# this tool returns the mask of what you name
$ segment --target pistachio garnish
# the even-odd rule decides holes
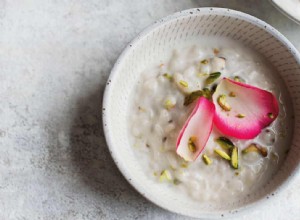
[[[174,102],[173,104],[171,100],[167,99],[164,104],[164,107],[168,110],[169,110],[175,107],[175,106]]]
[[[196,100],[198,98],[202,96],[203,96],[203,94],[202,90],[198,90],[196,91],[195,91],[186,96],[184,100],[184,105],[186,106],[190,104]]]
[[[237,82],[241,82],[244,83],[245,81],[245,80],[238,76],[234,76],[233,80]]]
[[[164,73],[163,76],[167,79],[171,81],[173,80],[173,76],[167,73]]]
[[[206,165],[210,165],[212,162],[212,160],[205,154],[203,154],[202,157],[203,160]]]
[[[205,98],[210,99],[211,99],[211,91],[207,88],[202,89],[204,90],[198,90],[191,93],[185,97],[184,104],[186,106],[190,104],[196,100],[197,100],[197,98],[204,96]]]
[[[206,59],[205,59],[201,61],[201,64],[208,64],[209,61]]]
[[[184,162],[181,163],[181,167],[183,168],[187,168],[188,167],[188,163],[184,161]]]
[[[251,152],[255,152],[260,154],[261,156],[266,157],[268,155],[268,151],[267,148],[260,146],[257,144],[253,143],[251,144],[241,152],[244,154],[246,154]]]
[[[176,185],[178,185],[182,182],[176,178],[173,180],[173,184]]]
[[[237,114],[236,117],[239,118],[243,118],[247,116],[243,114],[242,114]]]
[[[208,76],[210,74],[206,73],[198,73],[197,75],[200,77]]]
[[[211,99],[212,95],[212,94],[211,90],[207,88],[203,88],[202,93],[203,91],[203,96],[208,99]]]
[[[269,113],[267,114],[270,119],[273,119],[274,118],[274,114],[273,113]]]
[[[218,149],[214,149],[214,152],[220,156],[224,159],[227,160],[231,160],[231,158],[227,153],[223,151]]]
[[[180,85],[186,88],[188,87],[188,83],[186,81],[180,80],[179,83]]]
[[[226,95],[223,94],[219,96],[217,100],[218,103],[221,108],[226,111],[230,111],[231,109],[230,105],[226,102]]]
[[[172,179],[171,173],[167,170],[163,170],[160,175],[160,178],[159,179],[161,182],[167,180],[167,181],[171,181]]]
[[[236,97],[236,94],[234,92],[230,92],[229,95],[231,97]]]
[[[224,150],[228,150],[234,147],[234,145],[228,138],[224,137],[220,137],[215,140]]]
[[[239,162],[238,157],[238,148],[235,146],[234,146],[231,152],[231,165],[234,169],[238,169]]]
[[[221,73],[219,72],[215,72],[210,74],[209,75],[209,76],[206,80],[206,84],[208,85],[213,83],[213,82],[221,76]]]
[[[197,137],[195,136],[191,136],[188,141],[188,148],[190,152],[194,153],[196,151],[196,147],[195,142],[197,139]]]

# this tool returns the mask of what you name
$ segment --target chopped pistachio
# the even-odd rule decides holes
[[[255,152],[260,154],[261,156],[265,157],[268,155],[268,151],[267,148],[260,146],[254,143],[251,144],[241,152],[244,154],[246,154],[251,152]]]
[[[180,80],[179,83],[180,85],[186,88],[188,87],[188,83],[186,81]]]
[[[182,162],[181,165],[182,168],[187,168],[188,167],[188,163],[186,162]]]
[[[235,175],[238,176],[239,174],[239,172],[235,172]]]
[[[167,79],[171,81],[173,80],[173,76],[167,73],[164,73],[163,76]]]
[[[212,85],[211,90],[211,94],[212,96],[214,92],[215,92],[218,85],[217,84],[213,84],[215,85]]]
[[[167,170],[163,170],[160,175],[160,178],[159,179],[161,182],[167,180],[167,181],[171,181],[172,178],[170,172]]]
[[[186,106],[190,104],[196,100],[198,98],[202,96],[203,96],[203,92],[202,90],[198,90],[196,91],[195,91],[186,96],[184,100],[184,105]]]
[[[195,136],[191,136],[188,141],[188,147],[189,151],[193,153],[196,152],[196,147],[195,142],[197,139],[197,137]]]
[[[178,185],[182,182],[176,178],[173,180],[173,184],[176,185]]]
[[[231,97],[236,97],[236,94],[234,92],[230,92],[229,95]]]
[[[233,80],[237,82],[241,82],[244,83],[245,81],[245,80],[238,76],[234,76]]]
[[[211,90],[207,88],[203,88],[202,93],[203,91],[203,96],[208,99],[211,99],[212,95],[212,94]]]
[[[234,146],[231,152],[231,165],[234,169],[238,169],[239,162],[238,155],[238,148],[235,146]]]
[[[273,119],[274,118],[274,114],[273,113],[269,113],[267,114],[270,119]]]
[[[223,94],[219,96],[217,100],[218,103],[221,108],[226,111],[230,111],[231,109],[230,105],[226,102],[226,95]]]
[[[174,171],[176,170],[176,167],[175,167],[171,165],[170,164],[170,169]]]
[[[243,118],[247,116],[243,114],[242,114],[237,114],[236,117],[239,118]]]
[[[197,75],[200,77],[208,76],[210,74],[206,73],[198,73]]]
[[[201,64],[208,64],[209,61],[206,59],[205,59],[201,61]]]
[[[159,66],[159,67],[163,67],[164,65],[162,62]]]
[[[206,165],[210,165],[212,162],[212,160],[205,154],[203,154],[202,157],[203,160]]]
[[[251,152],[255,152],[259,153],[260,152],[256,144],[250,144],[248,147],[243,150],[242,151],[243,154],[246,154]]]
[[[227,153],[223,151],[218,149],[214,149],[214,152],[220,156],[224,159],[229,160],[231,160],[231,158]]]
[[[157,176],[157,172],[153,172],[153,175],[156,176]]]
[[[228,150],[234,147],[234,145],[228,138],[224,137],[220,137],[215,140],[224,150]]]
[[[170,101],[169,99],[165,101],[164,106],[167,110],[169,110],[175,107],[175,103],[174,105],[171,100]]]
[[[185,97],[184,101],[184,105],[186,106],[190,104],[196,100],[197,100],[197,98],[204,96],[205,98],[210,99],[211,99],[211,91],[207,88],[202,89],[204,90],[197,90],[191,93]]]
[[[209,76],[206,80],[206,84],[208,85],[213,83],[213,82],[221,76],[221,73],[219,72],[215,72],[210,74],[209,75]]]

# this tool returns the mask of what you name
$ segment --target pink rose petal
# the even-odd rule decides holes
[[[240,139],[251,139],[255,137],[260,133],[262,129],[271,124],[275,120],[279,113],[278,102],[273,94],[265,90],[260,89],[256,87],[224,78],[218,86],[213,96],[213,101],[215,105],[216,109],[214,120],[216,126],[223,134]],[[231,107],[231,111],[226,111],[219,105],[217,100],[220,95],[226,95],[226,102]],[[236,97],[230,97],[231,91]],[[246,117],[238,117],[239,113]]]
[[[214,104],[207,99],[203,97],[199,98],[195,107],[179,134],[177,141],[177,147],[176,151],[178,155],[185,159],[187,161],[194,161],[199,155],[205,146],[211,132],[212,128],[213,120],[215,109]],[[189,138],[193,136],[197,137],[195,144],[196,148],[195,152],[190,151],[188,145]]]

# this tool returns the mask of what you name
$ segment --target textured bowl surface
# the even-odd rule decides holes
[[[104,97],[103,110],[103,120],[106,139],[113,159],[127,180],[145,197],[156,204],[170,211],[189,216],[207,218],[234,215],[244,209],[252,209],[256,205],[267,200],[270,194],[274,194],[283,189],[299,168],[300,152],[300,132],[300,61],[298,53],[288,40],[272,27],[259,19],[237,11],[219,8],[199,8],[183,11],[161,19],[138,35],[125,49],[114,66],[108,81]],[[127,118],[130,96],[133,92],[135,83],[144,69],[158,62],[178,45],[186,45],[190,42],[201,41],[202,36],[226,37],[238,41],[264,55],[278,71],[290,94],[295,114],[295,124],[292,145],[285,161],[278,172],[270,182],[260,190],[246,198],[240,200],[236,203],[223,205],[218,207],[198,203],[194,201],[179,199],[176,194],[172,193],[162,184],[154,184],[147,176],[135,155],[134,150],[130,145],[127,128]]]

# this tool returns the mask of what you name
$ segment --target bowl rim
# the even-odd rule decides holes
[[[180,11],[162,18],[149,25],[143,30],[131,41],[126,46],[116,61],[108,78],[104,92],[102,107],[102,119],[105,139],[112,158],[120,171],[129,184],[145,198],[149,201],[158,206],[173,213],[196,218],[209,218],[209,219],[221,217],[221,213],[226,213],[227,216],[233,216],[254,208],[258,205],[262,205],[266,203],[271,193],[282,193],[283,190],[286,189],[290,182],[295,179],[296,174],[300,169],[300,163],[296,166],[290,175],[270,193],[260,198],[255,201],[235,209],[230,212],[217,212],[204,213],[200,215],[196,215],[189,213],[181,212],[180,210],[176,210],[162,204],[159,199],[158,199],[149,193],[144,191],[136,179],[132,178],[129,170],[114,156],[118,154],[117,146],[114,146],[112,140],[111,132],[108,128],[107,124],[108,118],[105,110],[109,103],[111,88],[111,84],[117,76],[119,69],[123,62],[126,56],[134,47],[138,43],[140,39],[159,27],[169,22],[170,21],[189,16],[194,15],[211,12],[219,14],[226,14],[230,16],[234,15],[244,19],[248,22],[253,24],[263,29],[264,29],[281,42],[293,55],[295,60],[300,64],[300,54],[290,41],[276,29],[272,26],[258,18],[243,12],[226,8],[212,7],[201,7],[199,8],[193,8]]]

